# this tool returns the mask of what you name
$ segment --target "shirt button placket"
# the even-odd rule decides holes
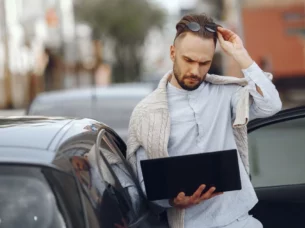
[[[193,102],[194,100],[190,94],[188,94],[188,99],[189,105],[191,108],[193,112],[194,120],[195,120],[197,129],[196,128],[197,132],[198,137],[199,135],[199,129],[198,114],[197,115],[196,110],[194,106],[194,103],[196,102]]]

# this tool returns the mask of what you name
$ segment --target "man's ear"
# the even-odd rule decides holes
[[[173,62],[174,62],[175,58],[176,50],[175,51],[175,46],[173,45],[171,45],[170,50],[170,57]]]

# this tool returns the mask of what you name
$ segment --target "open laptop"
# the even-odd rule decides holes
[[[203,192],[207,191],[210,187],[215,186],[216,188],[215,192],[221,192],[232,191],[241,189],[241,184],[237,153],[236,148],[231,150],[221,151],[188,155],[171,157],[154,159],[142,160],[141,165],[147,197],[150,201],[175,198],[180,192],[184,192],[187,196],[191,196],[199,187],[202,183],[207,186]]]

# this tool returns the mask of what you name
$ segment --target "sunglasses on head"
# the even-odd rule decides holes
[[[214,23],[208,23],[204,25],[204,29],[209,32],[212,33],[216,33],[217,31],[217,27],[220,26]],[[199,23],[195,22],[191,22],[185,25],[189,28],[187,29],[189,29],[194,32],[198,32],[199,31],[201,27]]]

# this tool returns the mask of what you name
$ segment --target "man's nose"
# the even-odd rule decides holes
[[[199,76],[200,75],[199,68],[199,64],[195,64],[192,66],[191,73],[191,74],[195,76]]]

